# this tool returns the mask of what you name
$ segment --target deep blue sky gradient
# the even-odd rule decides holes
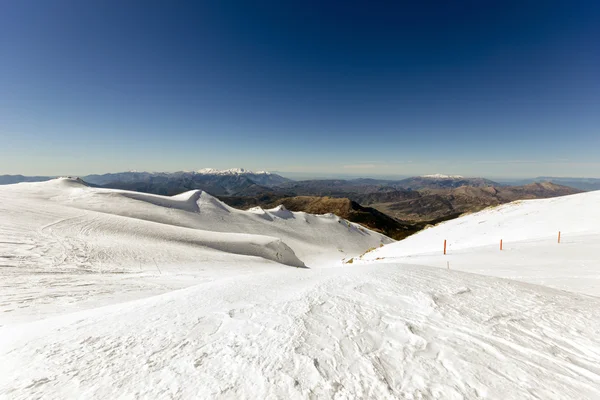
[[[26,0],[0,3],[0,173],[49,174],[80,174],[127,170],[169,170],[240,167],[295,172],[360,175],[404,175],[441,172],[498,177],[546,175],[600,176],[600,1],[424,1],[420,2],[228,1],[185,2],[131,1]]]

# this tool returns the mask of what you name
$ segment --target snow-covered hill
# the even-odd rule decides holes
[[[41,183],[24,183],[0,187],[0,251],[3,279],[8,289],[0,293],[0,311],[12,319],[27,320],[41,314],[57,312],[57,303],[66,310],[82,308],[150,295],[227,275],[230,270],[260,271],[291,266],[320,267],[391,241],[386,237],[332,215],[315,215],[291,212],[283,209],[241,211],[230,207],[204,192],[192,191],[171,197],[116,190],[93,188],[78,180],[63,178]],[[124,279],[121,287],[112,282],[109,288],[95,290],[105,284],[107,274],[120,274]],[[45,300],[22,294],[34,285]],[[12,301],[20,301],[20,313],[10,313],[14,310]],[[98,278],[102,285],[87,284]],[[161,275],[158,284],[155,274]],[[59,279],[59,285],[50,277]]]
[[[547,199],[528,200],[518,201],[491,208],[443,223],[433,228],[422,231],[404,241],[398,242],[374,252],[372,256],[404,255],[437,251],[444,239],[448,240],[448,249],[452,250],[469,248],[486,245],[497,244],[501,238],[508,243],[517,241],[550,238],[556,238],[558,231],[562,231],[567,235],[587,233],[600,233],[600,191],[584,193]]]
[[[599,263],[588,238],[598,235],[598,195],[591,193],[550,200],[521,202],[459,219],[424,231],[410,239],[369,251],[358,265],[342,265],[339,261],[386,242],[386,238],[332,216],[292,213],[284,209],[239,211],[230,208],[204,192],[194,191],[171,197],[89,187],[72,178],[39,183],[11,185],[0,189],[0,398],[20,399],[39,398],[249,398],[548,399],[600,399],[600,297],[584,295],[579,284],[590,276],[577,277],[585,269],[582,253],[592,263]],[[570,273],[569,292],[523,282],[456,271],[454,258],[448,271],[427,253],[439,251],[442,236],[450,241],[448,258],[461,254],[463,265],[496,261],[476,258],[488,253],[508,257],[498,277],[534,270],[534,276],[561,265]],[[491,252],[499,231],[506,237],[509,250]],[[559,245],[552,238],[559,225],[565,241]]]
[[[122,238],[131,237],[136,240],[114,243],[119,249],[118,263],[123,263],[124,258],[140,261],[161,258],[168,262],[169,258],[164,256],[170,245],[188,245],[192,252],[201,249],[262,257],[285,264],[299,266],[306,262],[337,260],[345,255],[393,241],[388,238],[331,214],[317,215],[290,212],[281,207],[269,210],[256,209],[243,211],[232,208],[205,192],[194,190],[170,197],[120,190],[91,188],[79,179],[61,178],[47,182],[4,186],[0,192],[4,213],[13,213],[7,222],[14,226],[13,235],[21,227],[28,226],[23,235],[33,235],[18,240],[41,241],[49,236],[80,243],[87,256],[99,250],[94,248],[100,245],[99,238]],[[154,253],[146,250],[137,253],[130,249],[145,241],[154,241],[162,247]],[[103,251],[106,258],[101,261],[104,267],[114,249],[107,244]],[[99,262],[92,254],[90,263]],[[179,253],[181,257],[187,257],[186,253]]]
[[[402,241],[388,245],[366,254],[361,259],[365,262],[405,262],[436,266],[521,280],[569,290],[579,291],[600,296],[600,255],[597,250],[600,242],[600,191],[596,191],[547,199],[519,201],[491,208],[447,222],[420,232]],[[447,255],[443,255],[443,241],[447,240]],[[559,230],[561,234],[561,244],[557,243]],[[499,250],[502,239],[503,251]]]

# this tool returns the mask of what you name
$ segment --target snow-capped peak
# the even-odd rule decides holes
[[[270,175],[270,172],[264,171],[259,171],[255,173],[252,171],[242,168],[234,168],[222,170],[211,168],[204,168],[195,172],[199,174],[220,175],[240,175],[249,174],[266,175]]]
[[[464,177],[460,175],[454,175],[434,174],[428,174],[430,175],[425,175],[421,176],[424,178],[439,179],[461,179]]]
[[[195,172],[202,174],[215,174],[221,171],[218,170],[213,168],[204,168],[197,171]]]

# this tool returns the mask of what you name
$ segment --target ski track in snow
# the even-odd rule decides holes
[[[592,250],[600,232],[581,220],[563,247],[550,247],[543,233],[563,215],[563,229],[581,213],[594,211],[596,193],[558,198],[552,207],[544,201],[506,206],[506,220],[497,209],[446,223],[405,240],[367,253],[352,266],[334,262],[380,245],[383,237],[333,217],[276,210],[237,211],[204,194],[195,191],[170,198],[129,192],[88,188],[73,180],[57,180],[43,183],[11,185],[0,190],[0,398],[15,399],[47,398],[380,398],[422,399],[435,398],[600,399],[600,298],[592,276],[598,262]],[[469,237],[483,217],[502,234],[522,235],[501,254],[492,253],[493,238],[486,242],[481,234]],[[445,259],[429,243],[453,232],[460,240]],[[519,219],[539,230],[513,232]],[[532,222],[518,213],[533,215],[544,223]],[[291,268],[299,260],[312,268]],[[570,261],[569,274],[562,265]],[[548,215],[558,205],[559,212]]]

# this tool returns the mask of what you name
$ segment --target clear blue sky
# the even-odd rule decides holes
[[[37,1],[22,0],[0,2],[0,173],[81,174],[130,170],[166,170],[239,167],[295,172],[367,175],[442,173],[498,177],[549,175],[600,176],[600,1],[392,1],[388,2],[266,1],[158,1],[68,0]]]

